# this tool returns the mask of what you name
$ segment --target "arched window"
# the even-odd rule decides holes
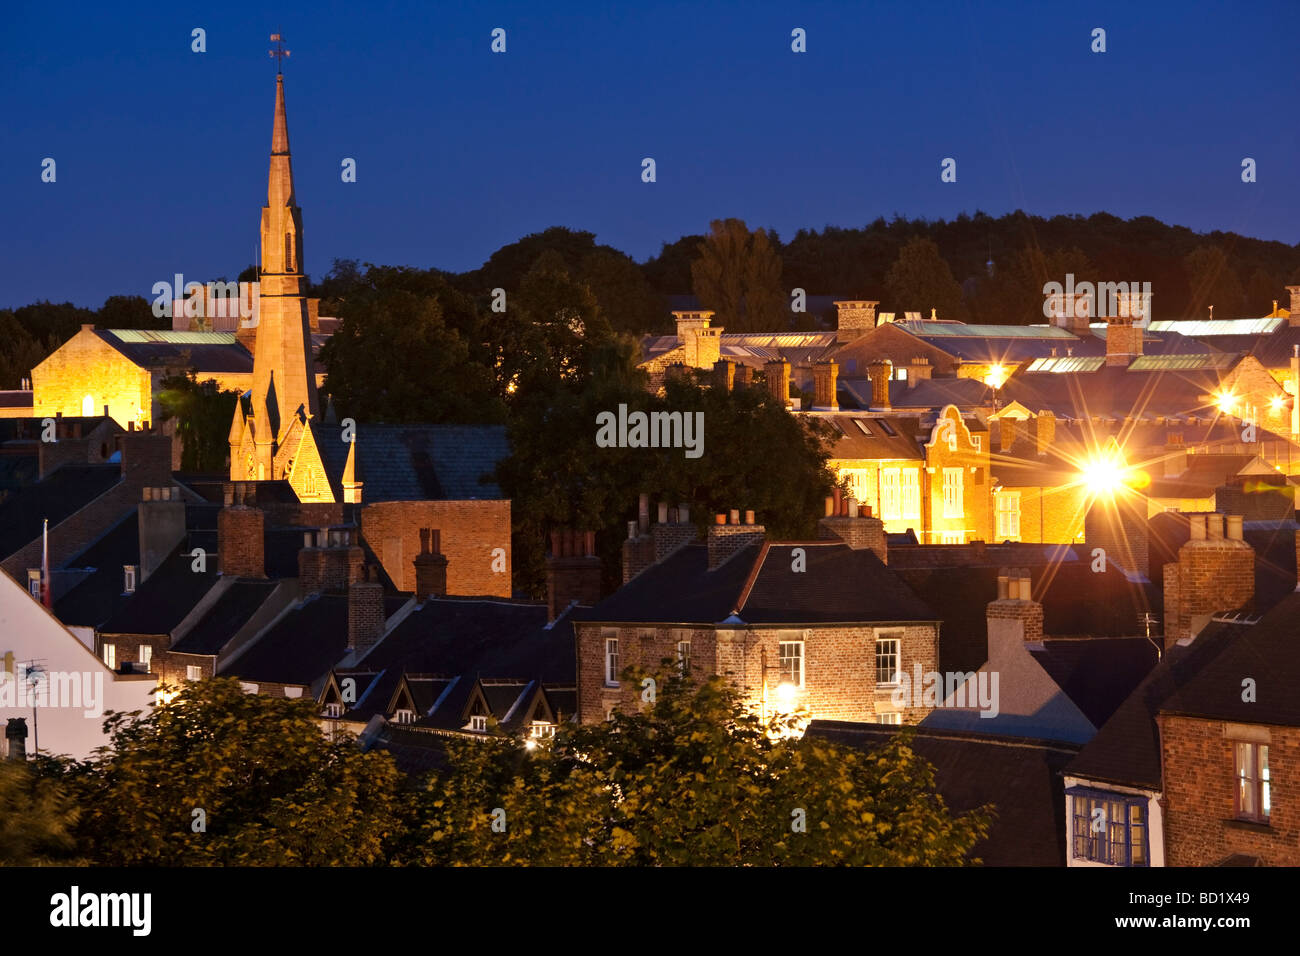
[[[95,409],[95,402],[94,398],[91,394],[87,394],[83,397],[82,404],[82,417],[93,417]]]
[[[296,268],[294,260],[294,242],[292,233],[286,233],[285,238],[285,273],[291,273],[296,272]]]

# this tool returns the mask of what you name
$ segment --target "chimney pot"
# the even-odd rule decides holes
[[[1226,517],[1227,531],[1227,536],[1230,540],[1243,541],[1243,515],[1229,515]]]
[[[680,503],[678,507],[678,521],[683,524],[687,524],[691,521],[689,516],[690,512],[689,506],[685,503]]]
[[[824,500],[824,516],[829,517],[834,516],[835,499],[828,495]]]
[[[634,520],[629,520],[627,523],[628,536],[627,534],[628,540],[632,540],[637,537],[638,523]]]
[[[725,525],[727,522],[727,514],[720,513],[715,515],[715,525]]]
[[[668,505],[665,501],[658,504],[658,523],[666,523],[668,520]]]
[[[1189,519],[1190,540],[1204,540],[1206,537],[1206,521],[1204,515],[1191,515]]]
[[[856,498],[851,497],[847,499],[847,517],[854,518],[858,517],[858,502]]]
[[[1207,538],[1213,540],[1221,540],[1223,537],[1223,524],[1222,515],[1216,513],[1206,515]]]
[[[740,513],[736,508],[729,511],[729,523],[732,525],[736,525],[740,524]]]

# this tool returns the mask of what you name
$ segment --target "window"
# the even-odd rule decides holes
[[[343,705],[339,702],[330,702],[325,705],[325,717],[334,719],[341,718],[343,714]]]
[[[186,679],[190,681],[195,681],[203,679],[203,668],[198,665],[187,665],[186,670]]]
[[[946,531],[940,533],[940,543],[947,545],[960,545],[965,543],[964,538],[965,531]]]
[[[902,725],[902,714],[897,712],[877,713],[877,723],[884,725]]]
[[[897,432],[886,420],[877,418],[874,421],[879,429],[886,435],[890,437],[897,437]]]
[[[855,418],[851,420],[861,432],[866,436],[871,437],[872,433],[866,423],[861,418]]]
[[[864,503],[870,500],[868,496],[868,487],[869,472],[864,469],[843,470],[841,474],[848,486],[849,495],[860,503]]]
[[[920,518],[920,503],[919,472],[915,469],[908,469],[901,472],[900,517],[905,520],[910,519],[914,520]]]
[[[885,520],[891,520],[898,519],[901,515],[900,500],[900,470],[895,468],[881,470],[881,517]]]
[[[304,483],[304,493],[306,496],[313,497],[316,495],[316,480],[313,468],[309,466],[306,472]]]
[[[29,592],[35,600],[41,601],[41,574],[40,570],[29,570],[28,575],[28,584]]]
[[[1268,745],[1264,744],[1238,741],[1234,742],[1236,786],[1236,814],[1239,819],[1268,823],[1270,816],[1270,782],[1268,760]]]
[[[1018,541],[1020,537],[1020,492],[1001,492],[996,497],[995,521],[996,525],[996,537],[999,541],[1008,540]]]
[[[1069,793],[1073,802],[1073,858],[1119,866],[1149,866],[1146,815],[1146,801],[1141,798],[1131,798],[1074,787]]]
[[[605,643],[605,686],[618,686],[618,677],[620,669],[620,663],[619,642],[618,638],[606,638]]]
[[[92,395],[86,393],[82,400],[82,417],[93,417],[95,410],[95,402]]]
[[[982,451],[982,435],[972,435],[971,437],[973,446],[977,453]]]
[[[530,736],[535,739],[545,739],[554,737],[555,733],[555,725],[547,721],[541,720],[535,720],[531,722],[530,731]]]
[[[677,642],[677,656],[680,673],[684,674],[688,672],[690,667],[690,656],[691,642],[687,640]]]
[[[964,469],[959,467],[944,467],[942,479],[943,501],[944,518],[964,518],[963,483]]]
[[[415,712],[407,708],[398,708],[394,714],[394,721],[399,724],[413,724],[415,721]]]
[[[885,684],[891,685],[899,683],[900,669],[900,651],[901,639],[896,636],[878,637],[876,643],[876,684]]]
[[[141,644],[138,648],[138,661],[146,673],[151,671],[151,664],[153,649],[152,645],[148,644]]]
[[[908,371],[906,367],[900,367],[896,371],[896,377],[898,381],[906,381],[908,377]]]
[[[108,643],[102,644],[102,660],[109,669],[116,670],[117,665],[116,660],[116,648],[114,644]]]
[[[487,715],[472,715],[470,719],[470,731],[482,733],[487,731]]]
[[[787,641],[779,643],[779,661],[780,683],[789,683],[798,688],[804,688],[804,641]]]
[[[124,565],[124,589],[123,593],[130,594],[135,592],[137,584],[137,566],[133,565]]]

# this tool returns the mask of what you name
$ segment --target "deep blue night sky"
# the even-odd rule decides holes
[[[1300,2],[999,4],[996,12],[974,3],[638,3],[610,13],[594,3],[145,3],[126,13],[104,4],[6,3],[0,37],[3,144],[0,161],[0,307],[46,298],[97,307],[109,294],[140,294],[179,270],[189,279],[231,278],[254,258],[266,181],[274,89],[268,34],[281,28],[292,53],[285,66],[290,133],[309,272],[321,276],[334,256],[460,271],[478,266],[499,246],[555,224],[581,228],[642,260],[684,234],[704,231],[711,218],[735,216],[788,237],[801,227],[862,226],[878,216],[950,218],[962,211],[1148,215],[1203,231],[1217,229],[1297,242],[1297,84],[1292,49],[1300,32]],[[1239,166],[1246,155],[1258,160],[1258,183],[1242,184]],[[958,183],[940,183],[940,160],[957,158]],[[340,182],[342,158],[358,160],[358,183]],[[1107,53],[1090,53],[1092,28],[1107,29]],[[190,53],[193,27],[207,29],[207,53]],[[490,31],[507,29],[506,54],[490,53]],[[641,183],[641,159],[656,158],[658,182]],[[793,27],[807,30],[808,53],[789,50]],[[57,183],[41,183],[41,159],[57,160]]]

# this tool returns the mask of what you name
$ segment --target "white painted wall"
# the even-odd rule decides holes
[[[148,710],[156,683],[156,675],[119,676],[110,671],[80,639],[65,627],[18,582],[0,570],[0,749],[7,749],[2,734],[9,718],[25,717],[28,729],[27,748],[30,755],[38,743],[42,753],[68,755],[83,760],[95,749],[109,742],[102,729],[104,711]],[[47,675],[47,706],[38,707],[33,734],[33,710],[25,701],[26,689],[20,687],[25,661],[40,660]]]

